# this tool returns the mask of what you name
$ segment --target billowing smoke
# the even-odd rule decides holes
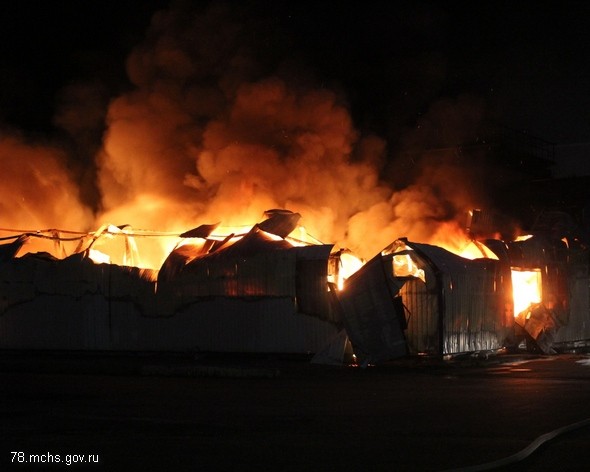
[[[349,241],[354,245],[369,247],[375,250],[397,237],[407,237],[412,240],[440,245],[456,251],[466,242],[464,230],[468,211],[475,207],[490,205],[486,192],[486,179],[490,178],[484,147],[464,145],[477,142],[482,131],[484,105],[480,100],[470,96],[461,96],[456,99],[437,100],[418,121],[413,129],[406,131],[401,140],[402,144],[382,177],[387,181],[392,191],[389,197],[352,216],[349,222]],[[376,231],[366,231],[373,227]]]
[[[80,203],[78,186],[66,164],[66,157],[60,149],[54,147],[28,144],[18,135],[5,135],[0,138],[0,161],[2,165],[2,197],[0,201],[0,215],[2,223],[1,227],[30,230],[57,228],[75,228],[86,227],[91,223],[93,218],[89,209]]]
[[[103,195],[104,219],[115,220],[126,218],[125,223],[169,229],[184,229],[203,222],[237,225],[258,221],[266,209],[285,208],[301,213],[308,231],[321,240],[346,243],[347,223],[351,216],[389,198],[391,191],[380,183],[375,162],[383,159],[384,143],[376,137],[359,137],[346,105],[336,93],[282,76],[279,64],[275,73],[263,74],[254,67],[255,61],[246,54],[249,45],[242,29],[246,26],[235,23],[229,11],[215,6],[203,16],[197,15],[188,20],[185,12],[169,11],[155,16],[146,44],[136,49],[128,59],[129,75],[137,86],[136,90],[113,101],[108,113],[108,128],[100,161],[100,187]]]
[[[421,151],[439,143],[430,133],[435,129],[448,134],[443,140],[456,145],[462,137],[457,130],[476,126],[479,119],[473,102],[448,103],[434,106],[416,130],[409,132],[399,156],[393,161],[384,141],[376,136],[363,136],[356,130],[344,97],[335,91],[316,85],[311,75],[288,60],[282,61],[271,46],[273,39],[268,29],[234,10],[214,3],[201,13],[177,7],[155,14],[145,40],[131,52],[126,66],[134,89],[113,99],[104,111],[106,121],[99,127],[96,122],[101,113],[89,116],[88,128],[104,130],[103,144],[90,168],[93,180],[76,178],[85,185],[83,192],[71,179],[61,157],[50,151],[30,148],[14,139],[2,141],[2,160],[9,175],[14,175],[13,201],[3,202],[2,219],[12,225],[95,229],[105,223],[166,231],[184,231],[203,223],[250,224],[260,220],[265,210],[282,207],[300,213],[307,231],[320,240],[350,249],[367,259],[397,237],[405,236],[415,240],[431,241],[434,236],[458,229],[457,218],[468,206],[476,185],[471,185],[470,173],[451,151],[428,156]],[[76,113],[61,111],[61,123],[76,123]],[[20,166],[5,153],[22,156]],[[87,196],[91,186],[97,201]],[[28,198],[23,186],[32,189]],[[94,222],[90,217],[90,206],[94,211]]]

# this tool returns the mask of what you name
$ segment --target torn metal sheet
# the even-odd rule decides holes
[[[263,231],[285,238],[297,228],[298,223],[301,218],[300,214],[285,210],[267,210],[265,214],[268,218],[257,225]]]
[[[181,234],[180,235],[181,238],[200,238],[204,239],[209,237],[214,230],[219,226],[219,223],[215,224],[207,224],[201,225],[196,228],[192,229]]]
[[[353,361],[354,352],[346,331],[342,329],[330,339],[324,348],[315,354],[311,361],[312,364],[333,365],[342,365]]]
[[[344,289],[337,296],[345,328],[353,347],[354,352],[361,366],[393,359],[407,355],[407,347],[403,330],[405,323],[405,315],[400,304],[395,301],[388,278],[381,254],[371,260],[347,280]]]
[[[18,236],[14,238],[6,238],[13,241],[0,245],[0,263],[13,259],[19,251],[29,238],[28,236],[23,234]]]
[[[543,303],[532,304],[525,310],[518,314],[515,321],[525,334],[527,349],[532,350],[539,350],[546,354],[553,354],[556,352],[553,348],[556,333],[561,326],[554,309],[554,302],[550,300]]]

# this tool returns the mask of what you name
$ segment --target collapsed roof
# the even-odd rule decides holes
[[[590,338],[587,331],[589,289],[587,251],[578,260],[575,278],[564,276],[571,263],[567,247],[537,238],[522,242],[485,241],[487,246],[499,259],[481,258],[470,261],[437,246],[397,239],[349,277],[341,291],[336,283],[344,251],[333,252],[333,244],[298,241],[290,237],[300,218],[297,213],[271,209],[264,220],[243,233],[218,236],[218,225],[203,225],[180,234],[182,238],[157,271],[95,262],[89,258],[92,243],[81,252],[61,259],[42,252],[16,257],[29,236],[23,234],[0,246],[0,333],[15,333],[25,317],[43,326],[56,319],[37,312],[48,308],[69,313],[69,333],[82,317],[97,331],[93,344],[105,349],[156,345],[173,349],[195,345],[214,350],[244,349],[244,332],[256,332],[245,349],[258,352],[273,349],[312,352],[329,343],[328,334],[342,347],[343,332],[363,366],[411,354],[443,355],[497,349],[514,342],[515,322],[513,310],[511,266],[534,267],[543,272],[543,290],[556,293],[566,304],[568,291],[576,294],[576,312],[555,339],[561,342],[577,342]],[[39,346],[60,347],[58,336],[41,340]],[[120,330],[113,329],[113,312],[123,322]],[[18,346],[20,341],[0,339],[1,346]],[[182,342],[175,340],[173,332],[183,326]],[[155,326],[165,326],[170,333],[149,331]],[[221,330],[227,334],[222,343],[214,336]],[[67,345],[87,347],[84,340]],[[148,320],[167,320],[167,325]],[[93,241],[104,233],[99,231]]]

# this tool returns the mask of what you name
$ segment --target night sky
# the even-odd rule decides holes
[[[347,103],[356,127],[363,133],[374,133],[386,140],[392,155],[403,146],[403,137],[420,123],[437,104],[476,103],[486,121],[523,132],[557,145],[557,155],[580,153],[590,141],[590,33],[586,22],[590,15],[590,5],[586,2],[495,2],[383,2],[292,1],[276,2],[260,0],[228,3],[246,23],[264,75],[285,67],[322,86],[337,91]],[[55,134],[55,116],[60,107],[65,87],[77,83],[93,83],[100,92],[99,101],[104,104],[131,87],[125,71],[125,60],[131,50],[143,40],[153,13],[174,3],[161,0],[133,2],[96,1],[24,2],[4,2],[0,11],[0,125],[36,137]],[[195,9],[206,9],[211,2],[190,2]],[[462,143],[443,142],[431,144],[436,147]]]

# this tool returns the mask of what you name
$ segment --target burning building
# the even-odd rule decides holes
[[[493,239],[471,244],[477,249],[475,256],[463,257],[439,246],[397,239],[365,264],[344,251],[305,236],[298,225],[300,214],[282,210],[267,211],[265,220],[243,231],[220,231],[219,225],[204,225],[177,235],[177,242],[158,270],[101,262],[97,239],[109,236],[124,237],[125,252],[132,252],[134,237],[120,228],[103,230],[78,240],[79,251],[61,259],[44,252],[18,254],[30,239],[40,235],[18,235],[1,247],[0,346],[4,349],[44,349],[138,351],[191,351],[296,353],[318,353],[331,352],[331,360],[342,360],[348,345],[363,366],[409,355],[442,356],[519,346],[519,342],[543,352],[588,342],[588,270],[585,251],[573,252],[564,241],[537,236],[508,242]]]
[[[3,290],[0,323],[0,341],[2,348],[98,350],[166,351],[281,352],[305,353],[317,351],[335,331],[327,296],[328,260],[333,245],[310,244],[284,238],[293,231],[298,216],[289,212],[273,215],[244,234],[229,234],[219,238],[211,234],[217,225],[206,225],[180,235],[180,244],[168,255],[160,271],[96,262],[90,258],[92,246],[60,260],[46,253],[28,253],[20,257],[14,257],[28,237],[22,236],[3,246],[3,257],[0,269]]]
[[[362,363],[378,362],[408,354],[442,355],[494,349],[528,336],[535,342],[539,330],[516,316],[544,298],[525,299],[520,306],[520,289],[513,291],[517,275],[533,274],[545,293],[553,292],[564,311],[555,342],[582,342],[590,337],[586,327],[588,290],[586,265],[580,262],[572,273],[569,247],[554,260],[538,258],[532,242],[492,242],[472,259],[440,242],[459,228],[456,217],[475,204],[491,205],[487,194],[513,194],[483,190],[480,181],[504,181],[503,172],[487,165],[489,145],[455,147],[483,135],[479,105],[467,97],[435,103],[412,132],[400,139],[400,156],[392,160],[384,139],[357,131],[342,94],[292,74],[295,68],[261,63],[251,54],[261,48],[239,32],[256,32],[261,24],[242,25],[243,18],[222,7],[186,12],[179,6],[156,14],[144,41],[131,51],[127,61],[129,88],[110,99],[98,113],[89,113],[86,89],[71,88],[71,99],[55,120],[75,141],[71,147],[39,145],[13,133],[0,137],[0,157],[5,177],[0,215],[3,225],[0,270],[0,348],[131,350],[207,350],[241,352],[322,352],[331,345],[336,353],[351,344]],[[198,222],[223,221],[226,226],[255,221],[266,208],[290,208],[299,213],[273,211],[259,224],[231,228],[205,224],[186,232]],[[18,231],[22,227],[44,228],[67,227],[82,231]],[[315,239],[298,225],[298,214],[307,215],[306,226]],[[530,168],[509,172],[511,183]],[[129,223],[118,226],[103,224],[111,221]],[[157,227],[161,232],[136,229]],[[87,136],[96,136],[88,147]]]

